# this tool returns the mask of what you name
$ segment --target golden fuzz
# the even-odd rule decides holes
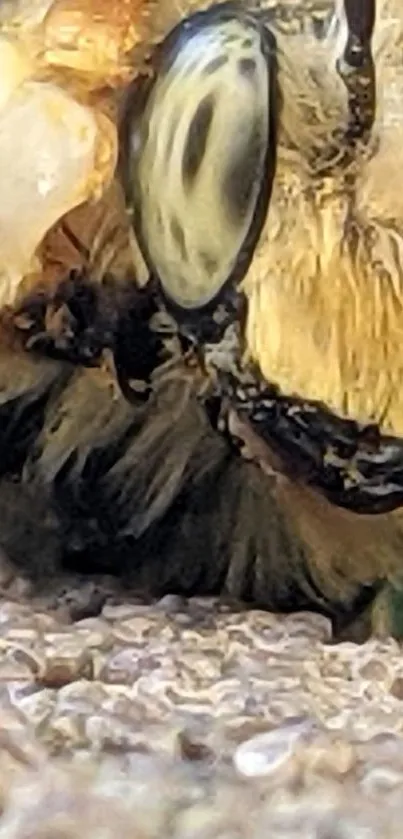
[[[301,36],[288,36],[284,46],[279,35],[280,82],[283,98],[276,177],[267,222],[250,270],[244,282],[249,302],[247,348],[269,380],[277,382],[285,392],[320,400],[336,411],[362,421],[378,420],[383,428],[403,436],[403,192],[402,182],[403,160],[403,7],[398,0],[381,0],[378,5],[374,52],[377,80],[377,113],[370,144],[349,166],[355,184],[351,192],[346,185],[346,172],[335,149],[327,175],[321,175],[325,150],[330,148],[332,133],[346,124],[347,106],[345,88],[335,69],[336,44],[329,41],[319,45],[308,32]]]

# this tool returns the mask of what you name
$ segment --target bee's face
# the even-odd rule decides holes
[[[231,321],[240,323],[236,299],[245,295],[247,313],[243,339],[256,367],[250,369],[239,352],[239,383],[229,395],[266,441],[290,455],[293,466],[299,458],[308,480],[319,483],[333,500],[361,509],[382,509],[402,503],[403,492],[395,470],[402,461],[401,445],[386,437],[382,448],[377,435],[362,433],[363,427],[376,427],[392,436],[403,437],[403,399],[394,386],[403,370],[403,349],[395,350],[394,332],[403,326],[403,313],[391,301],[399,265],[384,298],[377,293],[373,281],[380,271],[374,254],[379,247],[389,272],[393,237],[403,241],[403,216],[394,220],[395,232],[387,233],[388,206],[380,207],[380,225],[367,213],[368,195],[363,188],[366,168],[376,156],[380,138],[374,134],[377,104],[375,71],[371,45],[376,0],[339,0],[335,17],[316,40],[312,34],[286,36],[277,28],[274,35],[261,11],[246,13],[244,5],[222,4],[187,19],[164,40],[155,63],[154,75],[139,97],[135,87],[123,120],[121,170],[139,245],[149,270],[180,325],[188,327],[206,355],[210,352],[207,326],[225,309],[218,344]],[[378,194],[385,188],[378,176]]]

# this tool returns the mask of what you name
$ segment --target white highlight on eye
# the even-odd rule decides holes
[[[344,5],[344,0],[336,0],[334,13],[330,24],[326,38],[326,43],[328,47],[330,64],[335,67],[341,62],[347,45],[349,34],[349,30]]]

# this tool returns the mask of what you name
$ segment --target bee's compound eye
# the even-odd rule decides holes
[[[273,118],[276,106],[274,99],[275,45],[273,37],[248,16],[223,6],[192,16],[170,34],[160,49],[160,58],[153,83],[142,108],[135,114],[126,114],[127,160],[123,177],[129,179],[135,231],[149,269],[158,277],[166,296],[184,309],[194,309],[212,301],[229,280],[238,279],[246,270],[266,215],[273,175],[275,143]]]

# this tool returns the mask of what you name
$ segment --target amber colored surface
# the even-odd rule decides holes
[[[85,4],[76,0],[56,0],[49,10],[44,21],[44,59],[51,66],[60,66],[90,74],[94,83],[124,78],[129,69],[123,61],[127,54],[143,42],[148,29],[152,8],[156,4],[139,0],[120,0],[111,4],[106,0],[94,0]]]

